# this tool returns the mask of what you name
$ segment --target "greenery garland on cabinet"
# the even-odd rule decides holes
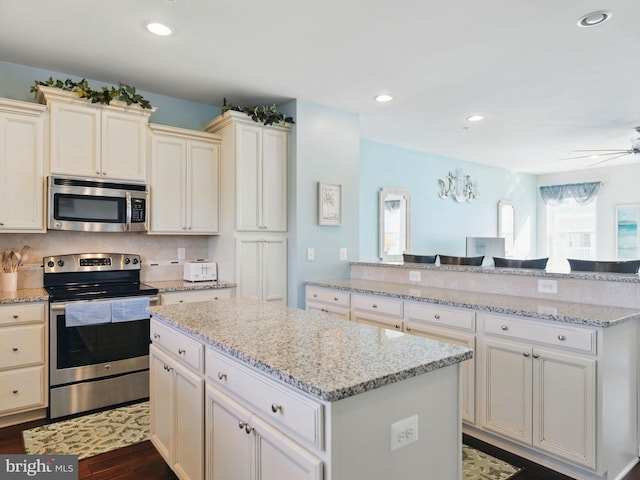
[[[53,87],[68,91],[76,92],[82,98],[87,98],[93,103],[99,103],[109,105],[112,100],[117,100],[122,101],[129,105],[135,104],[144,109],[151,109],[153,108],[150,102],[137,93],[135,87],[119,82],[118,87],[110,87],[103,86],[98,90],[94,90],[90,88],[86,79],[76,82],[68,78],[64,81],[50,77],[47,81],[36,81],[30,91],[36,94],[39,86]]]
[[[295,123],[292,117],[286,116],[277,110],[275,104],[269,107],[263,106],[244,107],[228,104],[225,97],[223,100],[222,114],[230,110],[244,113],[251,117],[254,122],[261,122],[265,125],[271,125],[275,123],[280,123],[280,122],[293,124]]]

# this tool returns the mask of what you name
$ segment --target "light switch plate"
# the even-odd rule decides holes
[[[307,260],[310,261],[314,261],[315,259],[315,250],[313,247],[309,247],[307,250]]]

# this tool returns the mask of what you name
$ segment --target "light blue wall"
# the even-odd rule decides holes
[[[150,117],[150,122],[166,125],[196,130],[202,130],[204,125],[212,119],[220,114],[222,108],[178,99],[139,90],[138,93],[151,102],[157,109]],[[69,78],[75,81],[80,81],[81,77],[4,62],[0,62],[0,98],[6,98],[31,102],[35,102],[34,94],[29,91],[36,81],[45,81],[50,77],[62,80]],[[103,86],[113,86],[107,83],[96,80],[87,79],[92,88],[97,89]]]
[[[304,280],[349,277],[349,261],[358,260],[360,145],[358,115],[329,108],[298,99],[295,109],[295,121],[292,160],[295,164],[290,169],[290,209],[292,221],[289,228],[290,241],[289,288],[289,305],[304,307]],[[319,181],[341,184],[343,193],[342,226],[318,226],[317,185]],[[315,248],[315,261],[307,261],[307,247]],[[348,261],[339,260],[339,248],[347,248]]]
[[[516,206],[516,223],[518,234],[517,256],[535,257],[536,180],[534,176],[397,147],[363,140],[360,149],[360,261],[378,261],[378,192],[380,188],[395,188],[408,190],[411,195],[411,226],[412,230],[411,251],[417,254],[433,254],[466,255],[466,236],[492,237],[497,235],[497,202],[502,199],[514,201]],[[439,199],[438,179],[460,168],[477,183],[480,196],[472,203],[459,203],[451,199]]]

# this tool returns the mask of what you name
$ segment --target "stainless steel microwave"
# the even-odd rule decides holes
[[[144,231],[148,230],[148,190],[146,185],[88,178],[64,176],[49,176],[48,181],[47,228],[51,230],[63,230],[97,232],[113,232]]]

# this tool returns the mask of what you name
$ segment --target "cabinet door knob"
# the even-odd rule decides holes
[[[273,413],[277,413],[278,411],[282,410],[282,406],[280,404],[274,403],[271,405],[271,409]]]
[[[313,294],[313,298],[317,298],[317,294]]]
[[[406,327],[406,331],[409,331],[407,332],[411,331],[411,327]]]
[[[527,358],[531,355],[529,353],[525,352],[524,354],[523,352],[523,356],[526,358]]]
[[[372,306],[374,309],[378,308],[377,304],[373,304]]]
[[[240,421],[238,426],[239,426],[240,429],[243,429],[245,426],[246,424],[247,426],[246,422],[242,421]]]
[[[440,319],[440,315],[439,314],[435,314],[434,317],[436,319]]]
[[[560,334],[561,335],[557,335],[559,336],[557,337],[559,341],[563,341],[567,339],[566,338],[565,336]]]
[[[154,339],[158,339],[160,338],[160,334],[156,333],[154,333],[153,337]]]
[[[531,356],[533,356],[533,358],[538,359],[539,357],[539,355],[535,353]]]
[[[19,315],[18,314],[14,314],[12,317],[14,318],[12,319],[18,319],[19,317]]]
[[[18,347],[14,347],[11,349],[15,352],[17,352],[19,350]]]
[[[508,326],[506,325],[502,325],[501,328],[501,330],[506,331],[508,330]]]
[[[218,372],[217,376],[219,380],[226,380],[227,378],[227,374],[222,372]]]
[[[18,390],[16,389],[15,389],[11,392],[14,394],[18,394]]]
[[[395,327],[397,329],[401,329],[401,326],[398,324],[396,324]]]

